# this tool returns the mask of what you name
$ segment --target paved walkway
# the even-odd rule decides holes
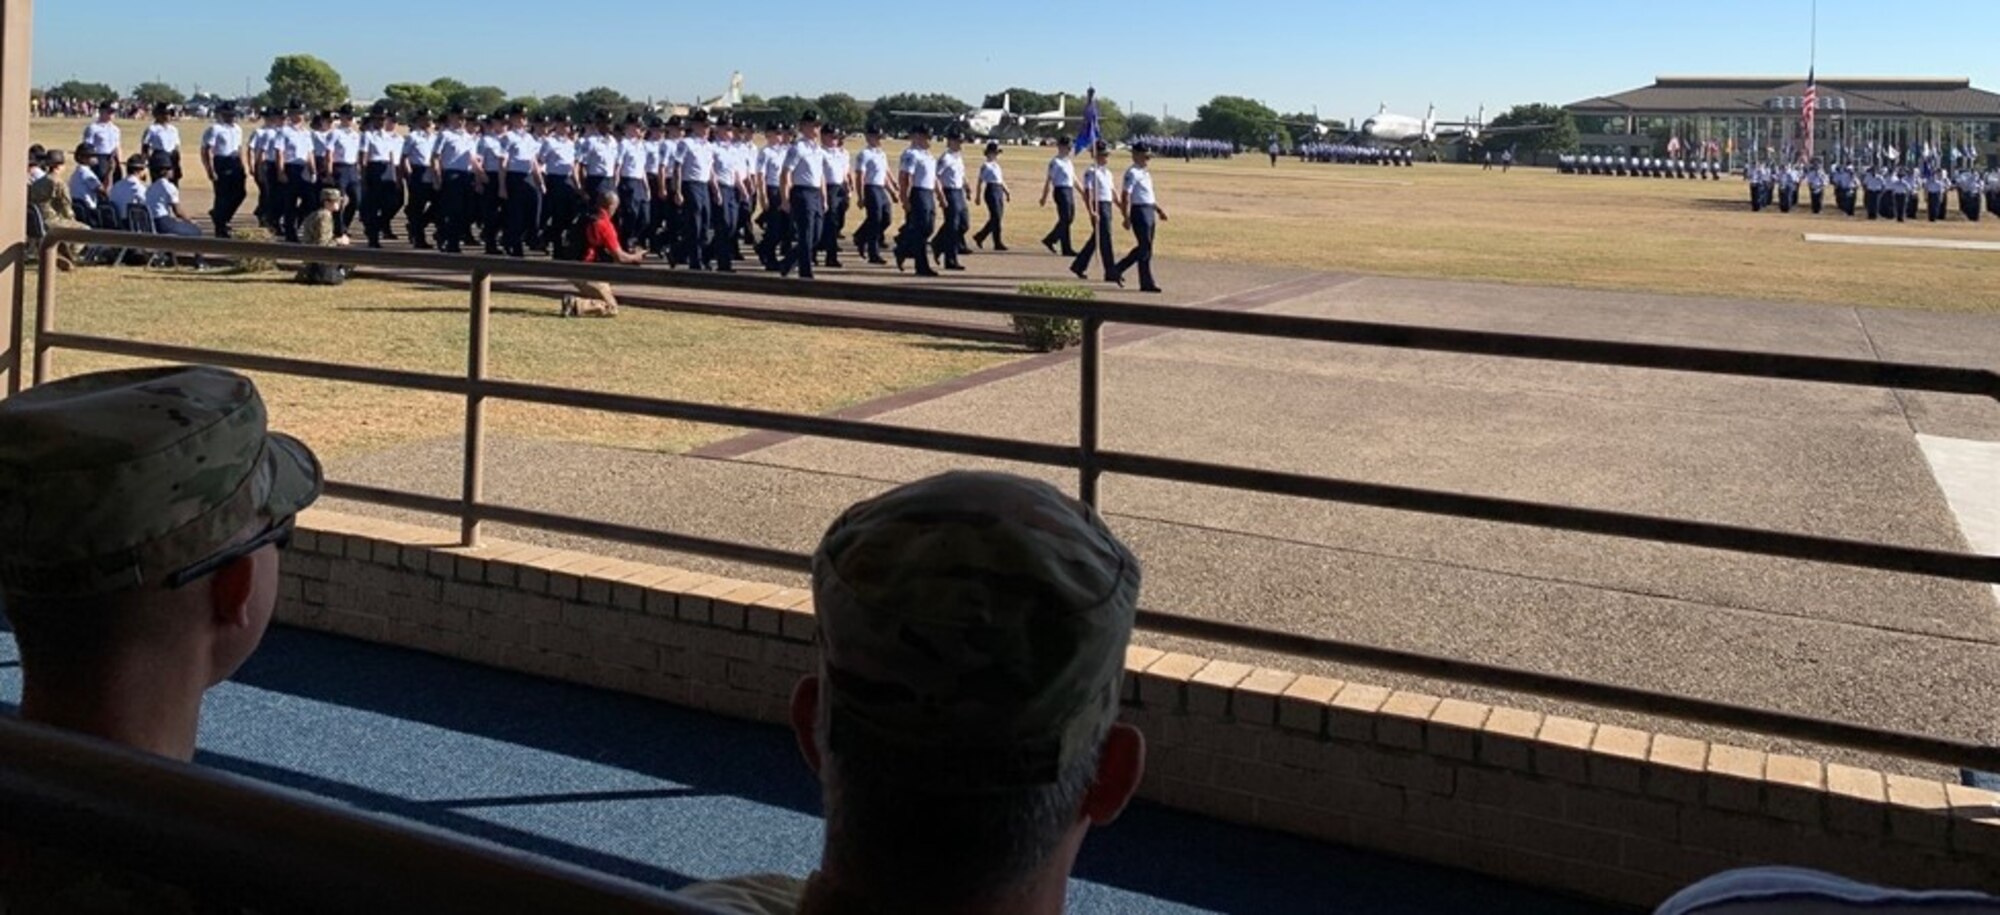
[[[788,733],[632,697],[560,684],[397,649],[279,628],[237,677],[210,693],[198,762],[384,814],[406,818],[670,889],[700,880],[751,872],[806,873],[816,864],[822,833],[817,791]],[[1142,804],[1088,842],[1071,887],[1075,915],[1202,915],[1206,913],[1498,913],[1502,915],[1583,915],[1611,910],[1456,871],[1241,828]],[[11,635],[0,625],[0,713],[11,714],[19,696],[19,669]]]
[[[1146,603],[1152,607],[1979,740],[2000,741],[2000,622],[1991,590],[1974,585],[1111,477],[1103,505],[1148,564]],[[1971,398],[1181,333],[1124,332],[1105,356],[1106,446],[1393,483],[1960,550],[1967,544],[1915,437],[2000,441],[2000,406]],[[1966,316],[1394,279],[1296,274],[1217,290],[1211,305],[1402,323],[1991,367],[2000,359],[2000,320]],[[806,550],[842,506],[892,484],[972,462],[912,451],[761,435],[717,443],[688,458],[526,441],[492,443],[488,497],[513,504]],[[1058,354],[847,412],[894,424],[1056,441],[1074,441],[1075,360]],[[343,462],[332,469],[343,478],[454,495],[459,476],[456,441],[437,441]],[[1590,717],[1775,747],[1772,741],[1591,710]],[[612,552],[774,580],[783,574],[612,547]],[[1319,666],[1205,646],[1195,649],[1297,668]],[[1163,283],[1208,269],[1166,263]],[[1439,692],[1493,699],[1481,692],[1430,683]],[[1403,678],[1332,669],[1377,683]],[[1501,701],[1551,709],[1560,705],[1504,696]],[[498,535],[560,542],[549,536],[506,530]]]

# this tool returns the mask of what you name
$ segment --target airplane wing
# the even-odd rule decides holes
[[[1527,133],[1535,133],[1553,128],[1554,124],[1535,124],[1500,127],[1472,128],[1463,124],[1451,129],[1439,129],[1435,135],[1438,139],[1462,137],[1469,134],[1479,139]]]
[[[926,111],[914,111],[892,110],[889,114],[897,117],[942,119],[957,120],[965,118],[964,113],[957,113]]]

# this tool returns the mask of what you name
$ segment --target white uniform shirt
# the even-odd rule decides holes
[[[721,187],[726,189],[740,186],[742,178],[747,171],[744,166],[745,162],[742,149],[736,143],[712,143],[711,147],[715,177]]]
[[[84,127],[82,141],[87,144],[100,156],[111,155],[118,150],[122,142],[122,134],[120,128],[114,123],[94,121]]]
[[[479,138],[467,131],[447,129],[438,135],[436,147],[436,156],[439,168],[445,172],[458,171],[469,172],[473,170]]]
[[[144,197],[147,208],[155,220],[162,220],[174,215],[174,209],[180,202],[180,192],[171,180],[156,180],[146,189]]]
[[[527,129],[510,131],[502,137],[501,141],[506,159],[506,167],[509,172],[515,174],[532,174],[541,156],[543,144],[542,139],[535,136]]]
[[[351,129],[338,129],[330,133],[327,143],[327,151],[331,154],[334,165],[356,165],[360,163],[361,137],[359,133]]]
[[[935,190],[937,186],[937,163],[928,151],[917,149],[913,147],[903,153],[900,164],[901,173],[911,176],[910,186],[912,190]]]
[[[1089,195],[1088,199],[1101,203],[1112,203],[1115,199],[1116,183],[1110,167],[1092,164],[1086,171],[1083,177],[1084,188]]]
[[[780,186],[787,153],[785,148],[767,145],[759,150],[757,162],[757,168],[763,178],[766,185],[774,188]]]
[[[844,188],[848,186],[853,170],[853,161],[844,148],[832,148],[822,147],[822,153],[825,170],[827,188]]]
[[[421,130],[413,130],[404,138],[402,150],[403,159],[409,163],[412,170],[429,169],[439,144],[439,136],[433,132]]]
[[[679,154],[674,167],[681,181],[706,185],[716,173],[715,165],[718,154],[718,148],[705,139],[690,138],[677,141]]]
[[[948,149],[937,158],[937,172],[940,186],[947,190],[964,190],[966,171],[964,162],[961,154]]]
[[[1124,174],[1123,187],[1131,205],[1155,205],[1156,202],[1153,185],[1149,172],[1146,168],[1135,165],[1128,168]]]
[[[997,160],[983,162],[980,173],[980,181],[987,185],[1004,186],[1005,182],[1002,168]]]
[[[546,175],[565,179],[574,173],[577,162],[577,145],[574,140],[551,136],[543,139],[540,161]]]
[[[783,170],[789,173],[793,188],[822,188],[825,182],[826,165],[824,151],[817,141],[801,138],[785,154]]]
[[[243,135],[241,126],[236,124],[213,123],[205,130],[202,139],[202,147],[210,152],[215,158],[225,158],[239,156],[243,146]]]
[[[500,135],[483,134],[478,137],[477,148],[482,168],[489,174],[498,173],[502,167],[505,159],[505,148]]]
[[[387,131],[378,130],[366,133],[363,137],[363,145],[364,163],[386,163],[392,167],[398,162],[402,147],[399,136]]]
[[[93,169],[85,168],[77,168],[72,173],[68,185],[74,208],[77,212],[97,210],[99,203],[99,195],[103,188],[102,182]]]
[[[129,175],[113,185],[110,194],[110,201],[119,218],[123,219],[132,204],[141,202],[146,198],[147,186],[137,177]]]
[[[313,161],[315,149],[315,135],[304,127],[288,127],[281,129],[273,142],[273,152],[283,154],[286,166],[303,165],[309,175],[314,173]]]
[[[889,186],[890,172],[886,152],[879,147],[864,148],[859,154],[858,165],[864,186],[885,187]]]
[[[614,138],[600,134],[585,137],[579,145],[579,159],[587,176],[594,177],[605,177],[611,175],[617,166],[618,154],[618,143]]]
[[[1073,164],[1069,158],[1058,156],[1051,160],[1048,169],[1048,175],[1053,188],[1073,188],[1076,183],[1076,172]]]
[[[248,148],[253,160],[260,161],[267,159],[271,156],[277,132],[277,128],[265,126],[253,131],[248,142]]]
[[[621,179],[645,180],[647,173],[647,162],[649,158],[648,142],[642,139],[629,139],[621,142],[618,149],[618,166]]]
[[[154,123],[147,128],[144,135],[144,146],[156,152],[177,152],[180,147],[180,135],[177,128],[169,124]]]

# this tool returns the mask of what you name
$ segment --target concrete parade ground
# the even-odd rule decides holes
[[[1112,327],[1105,333],[1105,447],[1378,482],[1951,550],[1995,551],[1995,489],[1977,484],[2000,437],[2000,406],[1977,398]],[[2000,740],[2000,631],[1994,590],[1982,585],[1116,477],[1104,480],[1103,509],[1147,564],[1147,607],[1970,740]],[[1410,279],[1167,261],[1159,269],[1171,303],[1278,314],[1988,368],[2000,358],[2000,322],[1984,316]],[[1001,465],[903,449],[745,433],[677,454],[510,436],[489,442],[486,497],[499,503],[805,551],[842,507],[892,485],[954,467]],[[1072,443],[1076,432],[1077,363],[1072,353],[1023,358],[835,412],[897,425]],[[329,470],[341,480],[457,495],[460,440],[450,435],[336,457]],[[1428,682],[1423,689],[1760,747],[1801,749],[1777,740]],[[947,282],[996,289],[1063,276],[1061,260],[1018,244],[1014,253],[970,257],[973,270]],[[800,583],[788,573],[593,543],[590,550],[758,580]],[[1298,670],[1328,666],[1204,644],[1197,652]],[[1814,754],[1936,776],[1943,770],[1811,747]],[[1377,671],[1331,669],[1339,677],[1396,686],[1413,681]],[[560,536],[495,527],[494,536],[580,547]],[[1073,488],[1073,476],[1040,468],[1011,467]],[[339,510],[400,514],[338,503]]]

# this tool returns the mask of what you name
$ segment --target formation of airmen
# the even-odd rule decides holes
[[[1350,144],[1310,142],[1298,144],[1294,151],[1303,161],[1324,163],[1406,167],[1413,166],[1415,159],[1413,150],[1406,148],[1382,148]]]
[[[1724,169],[1720,161],[1665,158],[1565,154],[1558,158],[1558,169],[1561,174],[1637,177],[1670,178],[1689,180],[1721,180]]]
[[[1850,218],[1864,213],[1869,220],[1913,221],[1923,217],[1930,222],[1947,221],[1955,194],[1958,212],[1969,222],[1980,222],[1986,212],[2000,212],[2000,168],[1983,173],[1973,169],[1950,170],[1932,162],[1917,168],[1883,165],[1864,167],[1839,163],[1828,169],[1823,163],[1784,165],[1753,164],[1744,172],[1753,213],[1773,207],[1786,214],[1799,207],[1802,187],[1807,195],[1811,213],[1822,213],[1826,189],[1833,189],[1835,208]]]
[[[844,134],[807,111],[797,124],[752,124],[699,109],[669,118],[599,113],[578,126],[566,115],[532,115],[519,105],[492,113],[411,111],[405,131],[398,113],[381,105],[360,115],[351,106],[313,113],[296,103],[252,112],[262,123],[246,133],[234,104],[224,103],[202,136],[198,159],[217,190],[210,220],[217,237],[227,237],[254,184],[256,223],[289,241],[323,240],[315,214],[334,213],[333,234],[344,240],[359,234],[370,248],[399,239],[392,223],[401,213],[413,247],[462,254],[468,245],[498,256],[562,253],[560,241],[608,191],[618,196],[613,224],[622,247],[689,269],[733,272],[747,247],[765,269],[810,278],[816,266],[841,267],[841,245],[851,213],[859,217],[852,248],[868,264],[914,264],[918,276],[960,269],[970,241],[1004,250],[1002,218],[1009,195],[996,142],[984,146],[984,163],[968,167],[961,129],[948,127],[937,150],[926,126],[911,131],[906,149],[892,163],[879,126],[869,125],[861,151],[848,153]],[[1138,245],[1124,261],[1104,260],[1104,280],[1121,284],[1125,269],[1137,266],[1144,291],[1158,291],[1149,271],[1156,208],[1146,164],[1154,150],[1144,139],[1132,143],[1133,165],[1111,195]],[[1053,252],[1075,258],[1070,236],[1079,184],[1066,137],[1049,163],[1050,187],[1059,205],[1056,226],[1042,242]],[[94,160],[104,187],[116,181],[124,143],[109,103],[84,131],[84,145],[104,152]],[[179,135],[163,106],[141,149],[156,172],[180,173]],[[1110,230],[1090,207],[1092,239],[1109,252]],[[988,207],[984,228],[971,235],[971,208]],[[898,203],[904,212],[900,228],[891,232]]]
[[[1235,143],[1228,141],[1181,137],[1142,135],[1130,139],[1133,144],[1143,143],[1158,155],[1182,160],[1205,159],[1232,159],[1239,151]]]

